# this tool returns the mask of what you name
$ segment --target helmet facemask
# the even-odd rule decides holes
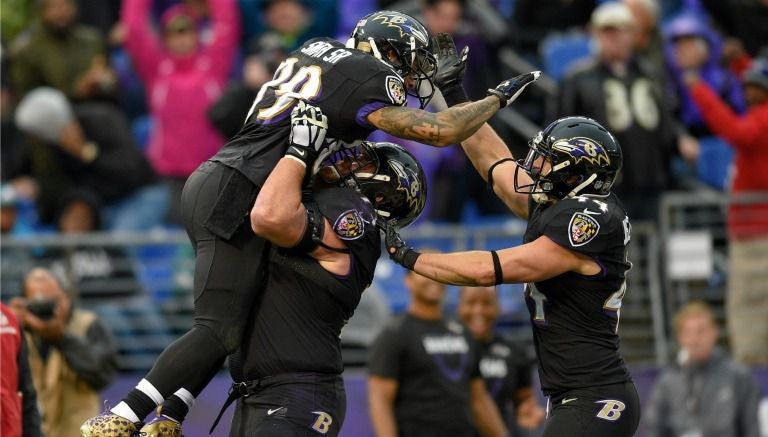
[[[366,142],[361,142],[351,147],[342,148],[323,159],[317,169],[313,179],[313,188],[318,189],[330,187],[346,187],[359,190],[358,178],[371,178],[378,172],[379,164],[377,155]]]
[[[426,197],[426,181],[422,170],[415,158],[400,146],[390,143],[372,143],[365,141],[352,147],[333,152],[323,160],[313,178],[313,189],[317,190],[330,187],[346,187],[357,190],[370,201],[374,208],[378,218],[385,220],[395,219],[400,226],[405,226],[417,218],[424,208]]]
[[[558,140],[551,145],[543,141],[541,133],[529,141],[529,152],[525,159],[517,160],[517,166],[515,176],[515,192],[530,194],[534,201],[541,204],[576,196],[586,189],[598,188],[594,185],[603,185],[603,183],[595,184],[598,174],[589,170],[579,159],[575,158],[568,153],[564,153],[558,149],[568,150],[573,148],[572,142],[582,140],[578,138]],[[517,172],[522,169],[533,181],[529,184],[519,184]],[[549,163],[549,170],[544,174],[542,170],[545,163]]]

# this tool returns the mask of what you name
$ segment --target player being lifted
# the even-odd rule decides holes
[[[423,108],[434,92],[437,62],[432,39],[422,24],[408,15],[391,11],[379,11],[364,17],[354,29],[346,45],[329,38],[312,39],[288,56],[258,94],[240,132],[213,157],[198,168],[188,179],[182,194],[181,207],[185,227],[195,250],[194,323],[191,329],[163,351],[148,374],[111,411],[86,421],[81,428],[82,436],[127,436],[139,429],[149,437],[165,430],[180,435],[180,424],[172,418],[182,417],[225,360],[240,344],[244,325],[263,283],[267,242],[252,232],[247,217],[261,186],[280,158],[287,154],[307,164],[323,161],[315,157],[363,139],[377,128],[396,136],[436,146],[455,144],[467,138],[500,109],[510,104],[523,89],[538,76],[529,73],[502,82],[484,98],[469,104],[435,113],[405,107],[407,95],[417,96]],[[320,108],[327,117],[331,148],[288,148],[291,109],[300,99]],[[163,414],[142,427],[143,419],[162,402]]]

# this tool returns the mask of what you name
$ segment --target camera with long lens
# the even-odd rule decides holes
[[[56,305],[56,300],[44,299],[36,299],[28,302],[26,306],[29,311],[37,317],[43,320],[48,320],[53,318]]]

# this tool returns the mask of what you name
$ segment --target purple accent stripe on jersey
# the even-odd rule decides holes
[[[601,270],[599,274],[595,275],[578,275],[587,280],[601,280],[607,276],[607,269],[605,265],[601,260],[599,256],[593,256],[592,259],[599,265]]]
[[[372,125],[367,121],[367,116],[371,113],[377,110],[387,106],[391,106],[393,105],[383,102],[372,102],[361,107],[358,111],[355,119],[358,125],[368,128],[376,128]]]

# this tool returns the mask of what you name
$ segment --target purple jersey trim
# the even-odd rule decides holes
[[[367,116],[371,113],[377,110],[387,106],[392,106],[392,103],[380,102],[372,102],[361,107],[358,111],[355,119],[358,125],[363,126],[361,127],[376,129],[376,127],[371,124],[367,121]]]

